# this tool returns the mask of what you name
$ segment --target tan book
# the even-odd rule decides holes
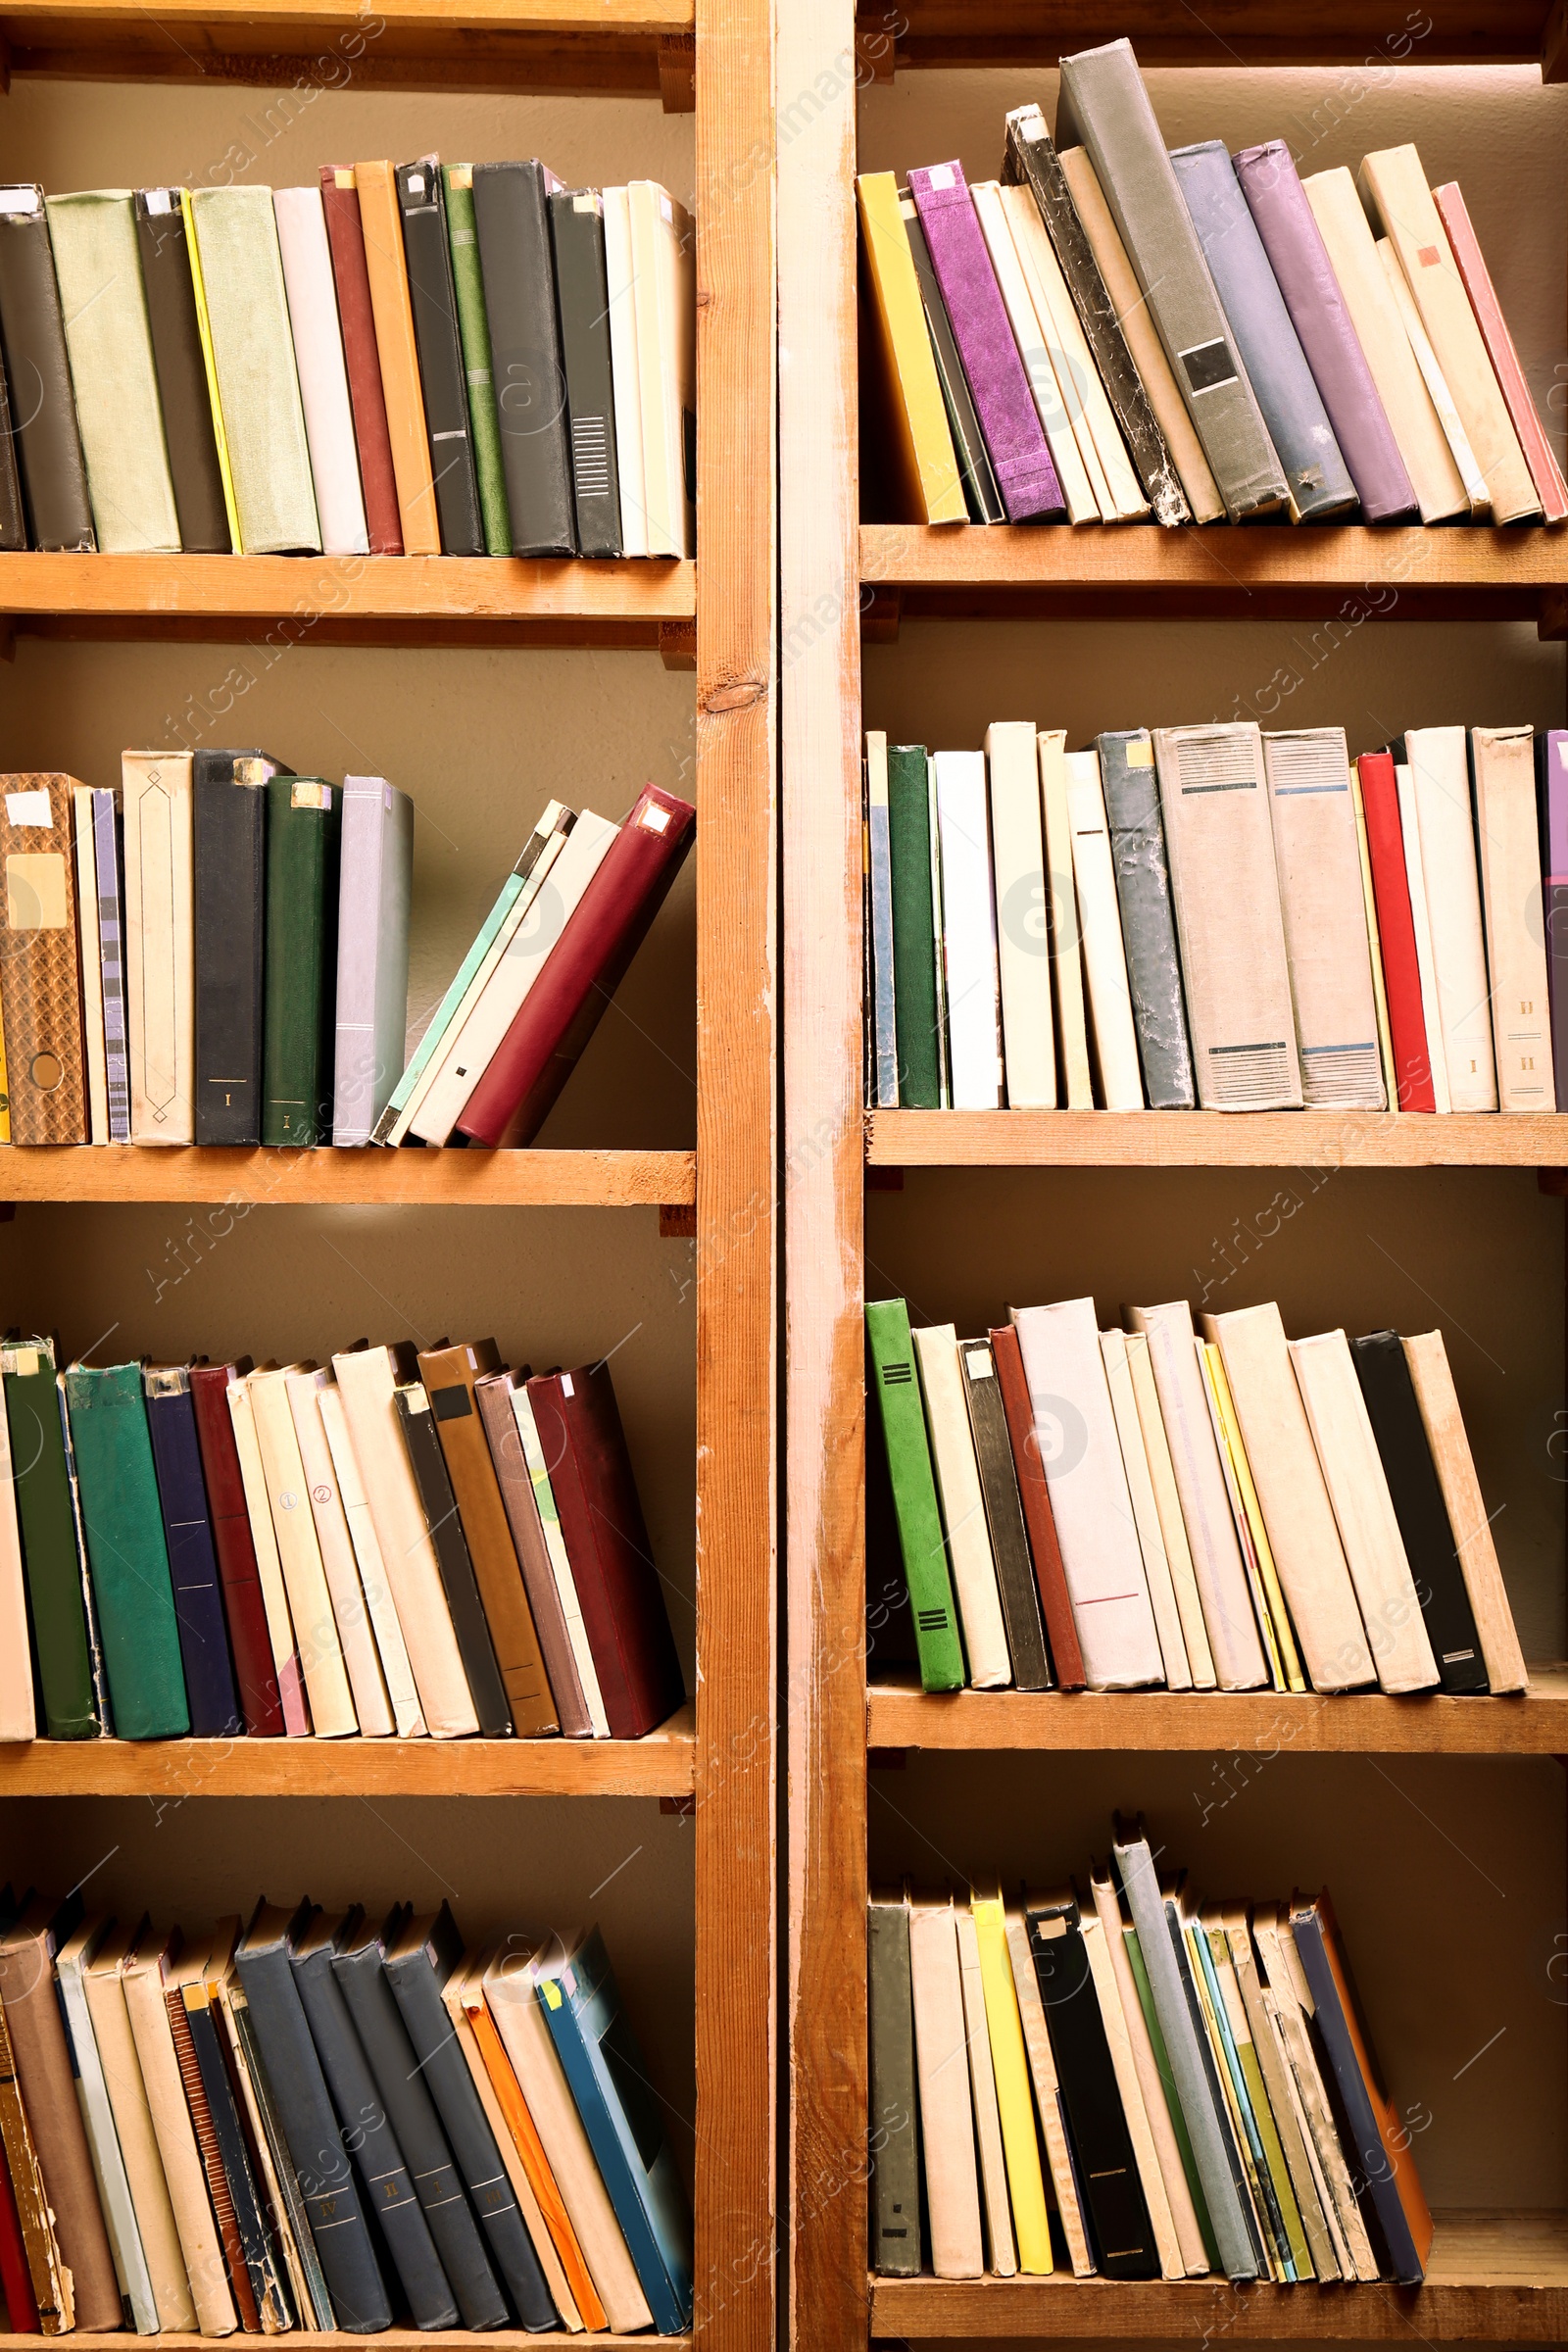
[[[1342,727],[1326,727],[1263,733],[1263,751],[1304,1104],[1308,1107],[1382,1109],[1387,1107],[1357,831],[1346,736]]]
[[[1048,333],[1037,317],[1001,201],[1002,189],[997,181],[970,182],[970,194],[1008,318],[1071,523],[1095,522],[1102,518],[1097,487],[1074,436],[1048,347]]]
[[[72,2275],[61,2254],[55,2224],[28,2122],[4,2013],[0,2005],[0,2135],[13,2188],[31,2287],[43,2335],[57,2335],[71,2330],[75,2323]]]
[[[1102,1945],[1119,2008],[1144,2120],[1156,2158],[1166,2210],[1176,2238],[1178,2266],[1171,2276],[1203,2276],[1208,2270],[1207,2255],[1171,2117],[1167,2094],[1126,1949],[1126,1936],[1117,1890],[1107,1869],[1090,1873],[1094,1911],[1102,1934]],[[1130,2118],[1133,2103],[1126,2099]]]
[[[1298,2122],[1297,2105],[1287,2078],[1287,2069],[1271,2023],[1264,2010],[1246,1904],[1234,1903],[1216,1906],[1229,1954],[1236,1988],[1244,2008],[1250,2040],[1266,2089],[1273,2120],[1317,2278],[1328,2281],[1341,2277],[1341,2264]]]
[[[122,1964],[148,1927],[145,1919],[137,1926],[112,1928],[82,1972],[83,1986],[161,2328],[165,2330],[194,2331],[198,2323],[121,1980]]]
[[[1451,1107],[1429,911],[1412,773],[1407,763],[1396,761],[1395,772],[1406,882],[1411,906],[1423,1022],[1433,1082],[1436,1112],[1446,1115]]]
[[[909,1892],[909,1943],[914,2043],[933,2270],[938,2278],[977,2278],[984,2274],[984,2252],[963,1999],[955,1906],[950,1896]]]
[[[1216,1687],[1216,1676],[1168,1443],[1152,1367],[1147,1337],[1141,1331],[1123,1334],[1127,1364],[1160,1530],[1174,1591],[1189,1670],[1194,1688],[1210,1690]]]
[[[230,1380],[225,1395],[231,1422],[274,1668],[288,1737],[309,1737],[311,1728],[304,1678],[294,1632],[256,1430],[253,1398],[245,1377]]]
[[[915,1328],[912,1336],[951,1572],[959,1614],[970,1686],[979,1689],[1003,1688],[1013,1680],[986,1512],[958,1359],[955,1325]]]
[[[1471,760],[1499,1108],[1506,1112],[1552,1112],[1555,1107],[1554,1068],[1542,914],[1542,862],[1537,821],[1533,729],[1526,727],[1471,729]]]
[[[1441,1332],[1436,1330],[1401,1342],[1458,1552],[1460,1566],[1482,1647],[1490,1689],[1494,1694],[1527,1690],[1529,1680]]]
[[[1253,1909],[1253,1932],[1266,1985],[1265,2000],[1271,2002],[1285,2050],[1344,2242],[1346,2276],[1367,2283],[1380,2276],[1309,2034],[1312,2004],[1285,1911],[1278,1904],[1258,1904]]]
[[[1377,258],[1464,490],[1471,520],[1491,519],[1490,490],[1423,321],[1394,243],[1386,237],[1376,241]]]
[[[1099,1335],[1132,1509],[1169,1690],[1190,1690],[1194,1685],[1131,1376],[1125,1335],[1117,1328]]]
[[[1055,1108],[1057,1101],[1043,825],[1035,731],[1032,721],[991,723],[983,740],[987,765],[1006,1089],[1009,1107]]]
[[[1188,2271],[1177,2233],[1132,2051],[1105,1933],[1098,1908],[1079,1905],[1080,1932],[1161,2268],[1161,2276],[1167,2279],[1184,2278]],[[1122,1941],[1118,1918],[1113,1939],[1119,1948]]]
[[[1382,958],[1382,950],[1362,791],[1357,766],[1350,761],[1348,772],[1355,818],[1363,903],[1371,965],[1380,1053],[1387,1106],[1397,1107],[1397,1088]]]
[[[1454,1111],[1495,1111],[1497,1095],[1480,888],[1464,728],[1456,725],[1407,730],[1404,738],[1420,849],[1448,1095]]]
[[[423,1737],[426,1731],[409,1655],[348,1426],[342,1396],[331,1374],[318,1374],[318,1404],[358,1570],[399,1738]]]
[[[1381,1687],[1391,1694],[1435,1689],[1440,1679],[1380,1455],[1345,1332],[1341,1330],[1289,1343],[1290,1357],[1336,1519]]]
[[[1029,2068],[1054,2190],[1073,2276],[1091,2276],[1095,2266],[1089,2251],[1087,2230],[1066,2136],[1054,2055],[1022,1911],[1009,1907],[1006,1914],[1006,1939]],[[924,2086],[922,2079],[922,2126],[924,2130]]]
[[[107,1086],[107,1066],[95,846],[90,789],[76,784],[71,794],[76,867],[76,895],[89,1140],[94,1146],[110,1143]]]
[[[979,1946],[974,1917],[962,1904],[954,1907],[970,2078],[991,2274],[1011,2278],[1018,2272],[998,2098],[981,1974]]]
[[[250,1374],[247,1381],[266,1490],[316,1737],[328,1739],[353,1735],[359,1726],[317,1535],[287,1388],[288,1374],[306,1367],[266,1367]]]
[[[686,559],[695,553],[695,483],[688,478],[686,449],[695,429],[695,237],[690,215],[659,182],[633,179],[627,188],[632,259],[636,281],[635,311],[649,554]]]
[[[221,2243],[208,2194],[205,2173],[183,2086],[164,1992],[179,1973],[180,1939],[177,1928],[163,1936],[146,1930],[125,1959],[122,1977],[126,2007],[200,2329],[205,2336],[232,2333],[238,2323]]]
[[[362,1737],[391,1737],[396,1725],[344,1508],[320,1406],[321,1389],[331,1381],[331,1373],[314,1365],[285,1374],[284,1383],[319,1554]]]
[[[189,754],[126,751],[122,758],[124,873],[124,962],[132,1144],[188,1144],[194,1143],[194,967],[192,758]]]
[[[1142,1110],[1146,1104],[1108,825],[1098,751],[1091,749],[1066,755],[1067,803],[1094,1066],[1098,1076],[1100,1104],[1108,1111]]]
[[[357,191],[405,555],[440,555],[441,542],[395,172],[388,160],[356,164],[351,172],[337,172],[338,185],[351,184]]]
[[[1064,732],[1044,730],[1037,735],[1051,949],[1051,970],[1061,1079],[1057,1099],[1076,1111],[1094,1107],[1094,1098],[1088,1040],[1082,951],[1073,861]]]

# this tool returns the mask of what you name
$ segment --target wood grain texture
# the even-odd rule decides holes
[[[883,1110],[865,1115],[866,1159],[869,1166],[1207,1166],[1326,1167],[1488,1166],[1551,1167],[1568,1164],[1568,1116],[1457,1113],[1426,1115],[1348,1111],[1238,1113],[1179,1112]]]
[[[1423,64],[1536,63],[1550,53],[1550,0],[1493,0],[1490,5],[1464,7],[1459,0],[1435,0],[1416,17],[1376,21],[1354,0],[1322,0],[1283,10],[1264,0],[1220,0],[1201,9],[1172,8],[1162,0],[1133,0],[1115,9],[1115,37],[1127,36],[1145,66],[1181,64],[1212,67],[1329,64]],[[1092,0],[903,0],[896,10],[865,0],[859,21],[874,27],[890,17],[897,28],[895,55],[898,69],[965,66],[1054,66],[1060,56],[1112,37],[1103,10]],[[1415,37],[1405,27],[1419,21],[1425,28]]]
[[[696,1200],[696,1153],[677,1151],[523,1150],[497,1152],[457,1151],[154,1149],[122,1146],[0,1149],[0,1199],[14,1201],[211,1202],[243,1215],[258,1206],[311,1204],[680,1206]]]

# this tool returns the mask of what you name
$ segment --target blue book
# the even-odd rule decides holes
[[[142,1382],[178,1625],[192,1736],[214,1738],[243,1735],[246,1729],[235,1689],[188,1374],[184,1367],[145,1368]]]

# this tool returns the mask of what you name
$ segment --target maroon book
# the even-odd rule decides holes
[[[696,812],[692,806],[655,785],[647,785],[617,834],[471,1096],[457,1131],[482,1146],[525,1145],[537,1131],[569,1075],[650,926],[691,846]]]
[[[1010,1324],[989,1332],[1039,1593],[1057,1684],[1062,1690],[1083,1690],[1086,1680],[1046,1477],[1034,1437],[1033,1416],[1016,1330]]]
[[[664,1722],[684,1700],[684,1685],[607,1364],[537,1375],[526,1384],[612,1737],[637,1739]]]
[[[370,552],[379,556],[405,553],[366,257],[359,198],[351,169],[319,167],[319,178],[341,325]]]
[[[251,1369],[248,1357],[237,1364],[192,1366],[190,1389],[236,1682],[248,1733],[254,1737],[282,1737],[285,1726],[240,1468],[226,1397],[229,1384]]]

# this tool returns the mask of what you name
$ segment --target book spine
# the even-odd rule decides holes
[[[57,773],[26,773],[1,778],[0,847],[8,882],[0,917],[0,1003],[5,1028],[12,1141],[19,1145],[84,1144],[88,1140],[86,1084],[76,935],[76,889],[71,834],[73,779]],[[4,242],[4,217],[0,215],[0,249]]]
[[[1015,1686],[1021,1690],[1042,1690],[1052,1687],[1041,1613],[995,1363],[989,1342],[964,1341],[958,1350],[974,1446]]]
[[[273,206],[322,552],[328,556],[363,555],[369,551],[344,352],[321,192],[318,186],[274,190]]]
[[[181,548],[184,553],[229,553],[231,544],[223,475],[220,461],[183,211],[178,189],[160,188],[137,192],[134,199],[136,230]]]
[[[1542,851],[1544,903],[1543,915],[1546,950],[1556,1108],[1568,1110],[1568,733],[1550,729],[1536,737],[1538,822]]]
[[[190,1373],[192,1404],[238,1693],[250,1737],[279,1737],[285,1730],[260,1575],[226,1396],[231,1366],[195,1366]]]
[[[133,1364],[97,1370],[77,1364],[64,1375],[85,1533],[120,1738],[150,1738],[183,1734],[192,1727],[180,1655],[191,1636],[176,1610],[141,1396],[141,1373]]]
[[[261,2330],[270,2334],[292,2326],[293,2317],[280,2255],[273,2245],[252,2169],[239,2114],[206,1985],[186,1985],[180,1989],[187,2029],[233,2214],[246,2276]]]
[[[79,966],[82,997],[89,1140],[96,1146],[109,1143],[106,1048],[104,1028],[101,953],[98,932],[98,893],[96,871],[96,841],[92,818],[92,794],[86,786],[73,786],[71,798],[75,867]]]
[[[1032,1563],[1057,1684],[1064,1691],[1085,1688],[1084,1667],[1045,1474],[1033,1429],[1033,1418],[1016,1332],[1008,1325],[992,1328],[989,1335],[1030,1547]]]
[[[0,336],[4,342],[5,368],[17,404],[12,413],[16,453],[33,547],[49,551],[93,552],[95,541],[59,293],[42,191],[34,187],[10,190],[7,210],[0,218]],[[24,406],[21,389],[29,387]]]
[[[399,167],[396,176],[425,419],[443,553],[460,556],[485,553],[446,219],[444,186],[438,165],[422,164]]]
[[[101,1728],[96,1703],[81,1576],[64,1454],[64,1438],[55,1399],[53,1362],[41,1347],[17,1347],[5,1351],[4,1388],[19,1515],[23,1537],[30,1618],[48,1737],[53,1740],[96,1738]]]
[[[512,1736],[513,1719],[430,1408],[424,1389],[414,1383],[395,1391],[396,1407],[437,1557],[446,1599],[482,1734],[488,1739]]]
[[[261,2333],[261,2324],[237,2216],[181,1990],[170,1985],[163,1992],[178,2071],[217,2225],[223,2262],[241,2327],[250,2333]]]
[[[475,166],[472,188],[514,554],[528,557],[569,556],[576,552],[564,371],[555,300],[544,170],[536,161]],[[655,300],[651,283],[638,287],[637,305]]]
[[[872,1897],[867,1910],[872,2233],[872,2266],[881,2276],[916,2276],[920,2268],[920,2194],[907,1905],[903,1900]]]
[[[900,194],[900,212],[915,271],[950,431],[962,479],[964,501],[969,519],[980,524],[1004,521],[1005,512],[931,258],[928,244],[913,199],[905,191]]]
[[[488,326],[474,215],[471,165],[442,166],[451,267],[468,408],[469,425],[486,555],[505,558],[513,549]]]
[[[1091,1979],[1076,1904],[1070,1897],[1063,1903],[1026,1908],[1029,1944],[1102,2274],[1111,2278],[1146,2279],[1160,2276],[1152,2230]]]
[[[137,246],[132,196],[126,192],[97,190],[47,198],[48,227],[60,294],[77,423],[99,552],[170,554],[181,549]]]
[[[359,197],[353,170],[322,165],[319,176],[344,350],[370,553],[401,555],[404,549],[386,404],[384,397]]]
[[[602,198],[595,189],[553,190],[548,206],[568,416],[577,545],[584,557],[617,557],[622,550]]]
[[[241,542],[246,553],[321,552],[321,540],[271,192],[264,186],[236,185],[191,190],[190,206]]]
[[[231,1672],[188,1372],[145,1373],[147,1426],[157,1472],[171,1574],[178,1613],[181,1647],[193,1733],[198,1737],[228,1738],[244,1729]]]
[[[124,1143],[130,1140],[130,1103],[124,961],[124,929],[120,834],[114,792],[95,789],[92,794],[100,965],[104,1014],[108,1137],[110,1143]]]
[[[437,555],[442,549],[396,179],[389,161],[358,163],[353,171],[399,516],[403,551],[411,555]]]
[[[965,1671],[918,1387],[906,1307],[903,1300],[868,1302],[865,1311],[875,1392],[893,1486],[901,1548],[914,1625],[923,1687],[928,1690],[962,1689]]]
[[[327,1052],[335,956],[340,802],[336,788],[319,780],[277,777],[268,783],[268,817],[262,1141],[266,1146],[305,1148],[330,1140],[331,1092],[327,1079]]]
[[[594,1728],[573,1655],[565,1615],[551,1567],[541,1516],[513,1405],[512,1374],[502,1373],[478,1382],[474,1392],[526,1592],[563,1737],[591,1738]]]
[[[240,780],[230,760],[214,760],[218,773],[202,773],[207,758],[198,754],[192,789],[195,950],[195,1137],[201,1145],[255,1146],[261,1142],[267,795],[261,785]]]
[[[333,998],[332,1140],[336,1148],[359,1148],[369,1141],[403,1067],[408,995],[409,916],[412,888],[413,805],[378,776],[346,776],[342,787],[336,962]]]
[[[1146,729],[1099,736],[1098,748],[1140,1062],[1148,1102],[1152,1109],[1191,1109],[1197,1102],[1168,866],[1152,742]]]
[[[4,368],[0,365],[0,553],[24,552],[27,546],[26,521],[16,450],[16,429]],[[20,2274],[16,2291],[19,2298],[17,2309],[31,2306],[30,2286],[25,2287],[26,2305],[21,2304],[22,2281],[25,2279],[24,2266]],[[0,2190],[0,2239],[4,2238],[4,2192]],[[0,2283],[12,2277],[11,2272],[0,2273]]]
[[[1539,418],[1504,316],[1499,305],[1458,184],[1450,183],[1432,192],[1457,267],[1543,507],[1544,521],[1550,525],[1568,518],[1568,486]]]
[[[883,733],[868,733],[865,763],[871,918],[869,931],[872,970],[872,1002],[874,1032],[874,1107],[899,1107],[900,1096],[894,960],[894,934],[887,744]]]
[[[28,2295],[42,2334],[60,2334],[71,2330],[74,2325],[72,2272],[62,2262],[54,2222],[27,2121],[5,2014],[0,2005],[0,2141],[17,2209],[27,2272]],[[8,2318],[13,2328],[21,2328],[27,2300],[13,2301],[9,2268],[6,2275]]]

